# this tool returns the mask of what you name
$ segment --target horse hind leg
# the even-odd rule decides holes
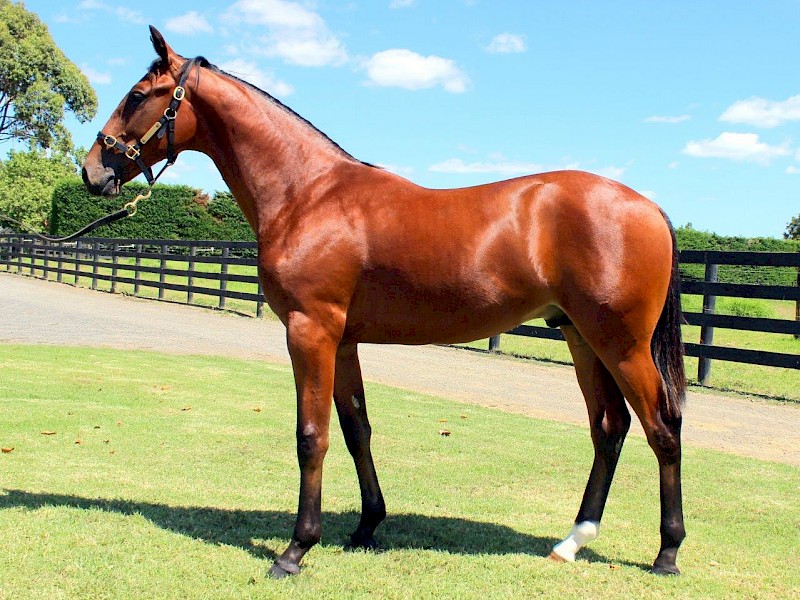
[[[360,548],[371,549],[377,547],[372,534],[386,516],[385,504],[379,484],[370,448],[371,428],[367,414],[364,389],[356,345],[344,345],[337,350],[334,389],[334,400],[346,444],[355,464],[361,495],[362,511],[359,525],[351,537],[350,548]]]
[[[572,355],[579,384],[586,402],[594,451],[594,459],[579,511],[570,534],[553,548],[549,559],[557,561],[573,561],[579,549],[596,538],[614,474],[625,438],[630,426],[630,417],[621,390],[610,373],[596,354],[572,324],[561,326]]]
[[[680,412],[669,408],[664,382],[654,362],[649,347],[640,349],[618,363],[617,367],[613,370],[619,384],[641,423],[648,442],[658,461],[660,482],[661,522],[660,528],[661,544],[659,552],[651,570],[654,574],[667,575],[680,573],[676,563],[677,552],[685,536],[684,518],[682,508],[681,473],[681,432],[682,418]]]

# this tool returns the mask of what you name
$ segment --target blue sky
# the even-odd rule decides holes
[[[574,167],[618,179],[661,204],[675,223],[728,235],[781,236],[790,218],[800,210],[800,1],[729,2],[426,0],[267,0],[187,1],[29,0],[24,4],[47,24],[56,43],[88,75],[99,97],[99,114],[91,124],[68,123],[76,143],[88,146],[119,101],[155,57],[148,38],[147,23],[158,27],[175,50],[185,56],[203,55],[217,65],[269,91],[319,127],[355,157],[381,165],[428,187],[458,187],[548,170]],[[211,190],[226,188],[210,160],[185,152],[164,180]]]

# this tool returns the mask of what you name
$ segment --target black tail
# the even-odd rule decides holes
[[[673,256],[671,280],[666,300],[651,342],[652,355],[663,380],[666,394],[666,406],[662,407],[662,414],[670,418],[680,418],[685,401],[686,381],[683,358],[683,345],[681,333],[682,315],[680,289],[680,277],[678,267],[678,252],[675,233],[668,217],[664,216],[671,233]]]

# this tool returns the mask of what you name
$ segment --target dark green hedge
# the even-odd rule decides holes
[[[707,250],[763,252],[800,252],[800,241],[772,238],[751,238],[724,236],[696,230],[690,227],[678,227],[676,231],[678,246],[682,250]],[[796,286],[797,272],[795,268],[759,267],[728,265],[720,265],[718,271],[719,281],[731,283]],[[684,264],[679,268],[684,277],[695,279],[704,279],[704,265]]]
[[[230,193],[217,193],[213,199],[195,189],[185,186],[165,185],[159,184],[154,187],[152,196],[138,204],[137,215],[97,229],[92,235],[100,237],[161,239],[232,240],[253,241],[254,235]],[[138,194],[146,191],[147,185],[134,183],[125,185],[120,196],[109,199],[90,195],[81,181],[77,179],[69,179],[58,183],[53,193],[50,220],[50,233],[56,235],[67,235],[109,212],[116,211]]]

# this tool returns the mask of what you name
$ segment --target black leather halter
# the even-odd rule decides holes
[[[148,184],[152,187],[167,168],[173,165],[177,158],[174,143],[175,121],[177,112],[186,93],[185,84],[189,74],[195,65],[197,59],[191,59],[187,64],[181,76],[179,83],[174,89],[170,104],[165,110],[163,115],[139,140],[132,144],[126,145],[114,136],[100,131],[97,135],[97,140],[104,145],[107,150],[113,150],[122,153],[129,159],[134,161],[147,180]],[[155,136],[160,139],[166,134],[167,138],[167,162],[154,177],[151,167],[147,166],[141,156],[141,148]]]

